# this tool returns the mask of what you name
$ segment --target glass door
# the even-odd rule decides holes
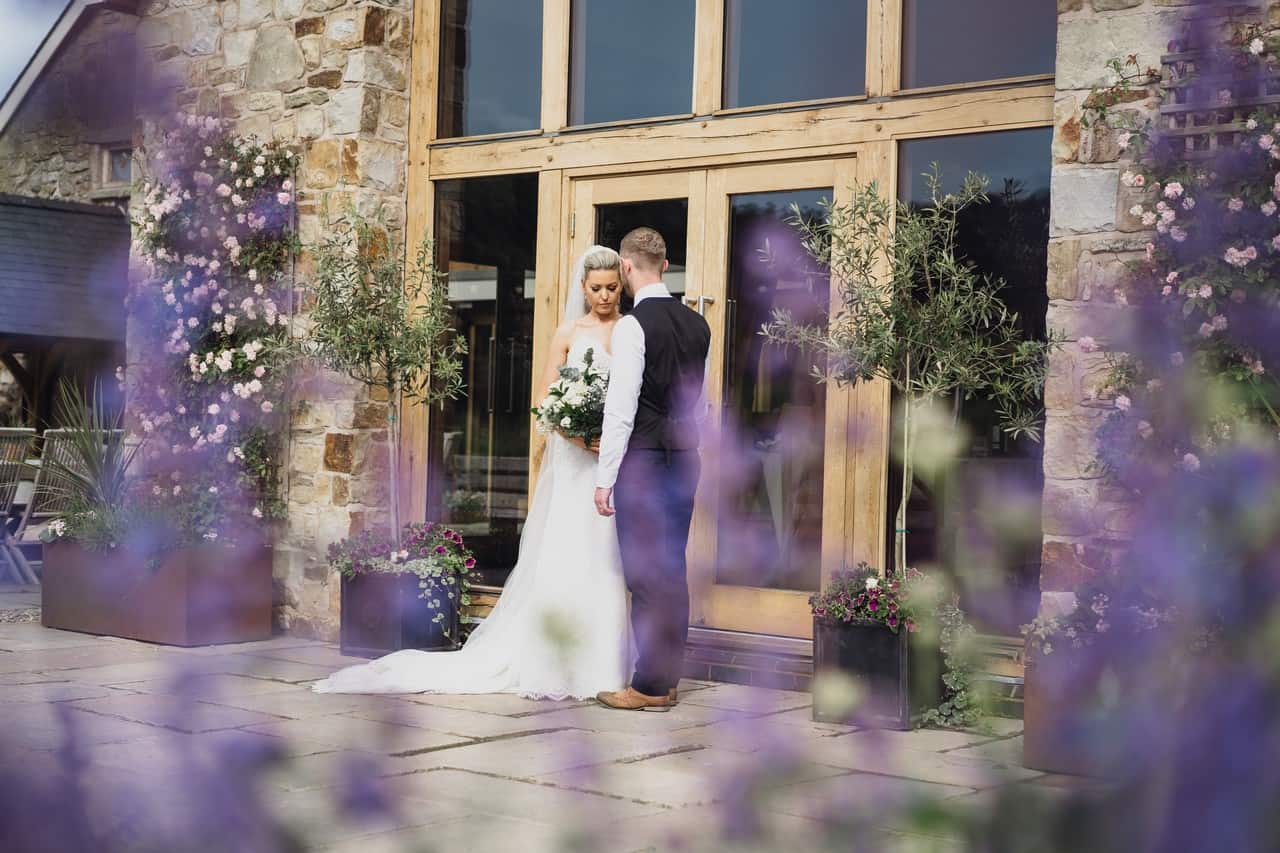
[[[843,561],[846,531],[839,522],[846,510],[849,393],[814,381],[810,356],[770,345],[759,331],[780,310],[798,321],[824,323],[833,296],[831,279],[804,251],[792,218],[819,219],[826,214],[821,202],[847,194],[855,175],[855,159],[714,169],[708,173],[702,306],[713,332],[710,387],[714,415],[704,440],[702,483],[691,545],[692,623],[698,627],[805,638],[813,634],[807,599]]]
[[[708,320],[713,334],[708,392],[713,411],[703,435],[703,466],[689,550],[692,625],[704,628],[804,638],[812,637],[807,598],[844,561],[849,545],[853,456],[848,443],[852,393],[814,382],[808,357],[769,346],[758,332],[775,310],[786,310],[799,320],[823,321],[832,297],[832,282],[805,256],[790,220],[793,203],[806,218],[824,215],[818,202],[847,195],[856,172],[853,158],[812,163],[787,163],[573,181],[568,263],[595,241],[615,248],[626,231],[643,224],[659,229],[668,243],[670,268],[666,284]]]

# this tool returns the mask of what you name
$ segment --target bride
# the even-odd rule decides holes
[[[594,504],[596,449],[551,433],[520,543],[518,560],[492,613],[475,629],[461,650],[454,652],[397,651],[373,662],[344,669],[312,686],[323,693],[514,693],[533,698],[587,698],[624,687],[630,679],[632,660],[626,594],[613,518],[598,516]],[[619,256],[609,248],[593,245],[576,264],[562,326],[556,332],[541,385],[543,397],[563,365],[581,365],[591,350],[594,364],[607,371],[610,359],[609,344],[623,292]]]

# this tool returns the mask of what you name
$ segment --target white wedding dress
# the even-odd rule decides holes
[[[461,650],[454,652],[397,651],[373,662],[344,669],[315,684],[313,690],[324,693],[513,693],[536,698],[589,698],[601,691],[621,689],[628,683],[633,662],[626,596],[614,520],[597,515],[593,502],[597,456],[554,434],[548,437],[544,460],[524,528],[516,564],[493,611],[473,632]],[[565,363],[581,367],[588,350],[593,350],[594,364],[607,370],[609,357],[597,341],[581,335],[571,345]]]

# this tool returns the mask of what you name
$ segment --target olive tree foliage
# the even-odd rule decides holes
[[[313,304],[310,313],[311,328],[303,342],[304,353],[326,367],[373,388],[384,389],[388,401],[389,487],[392,532],[398,538],[401,526],[399,471],[400,414],[404,404],[431,405],[463,394],[463,359],[467,344],[455,331],[445,275],[434,264],[434,241],[424,236],[411,256],[379,224],[351,210],[326,228],[327,236],[312,249],[316,270],[311,286]]]
[[[1038,440],[1049,342],[1024,339],[1016,317],[998,296],[1005,283],[979,271],[957,251],[958,219],[967,207],[988,202],[985,179],[970,172],[957,193],[944,193],[936,165],[926,176],[932,203],[917,206],[884,198],[875,182],[855,185],[850,202],[823,204],[825,216],[806,220],[794,206],[790,223],[799,230],[806,253],[836,280],[842,303],[823,325],[801,324],[781,310],[761,330],[771,342],[797,347],[812,355],[816,380],[846,385],[881,379],[899,393],[901,412],[902,497],[896,513],[894,565],[905,572],[906,510],[919,453],[920,422],[940,405],[949,406],[952,425],[957,425],[961,400],[977,397],[990,399],[1005,432]]]

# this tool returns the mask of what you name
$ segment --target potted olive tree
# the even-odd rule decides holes
[[[389,524],[384,536],[372,531],[336,544],[330,553],[331,564],[342,573],[341,635],[344,652],[375,654],[402,648],[452,648],[457,643],[457,627],[440,634],[439,625],[456,626],[466,588],[432,592],[424,599],[447,611],[419,606],[421,584],[460,583],[458,572],[475,566],[456,531],[416,526],[402,527],[399,460],[401,406],[406,402],[425,406],[458,396],[463,391],[461,358],[466,352],[465,341],[455,333],[445,277],[435,266],[433,241],[423,238],[411,260],[383,227],[352,211],[328,229],[330,236],[312,249],[317,267],[312,287],[311,332],[301,341],[306,356],[369,387],[381,389],[387,399]]]
[[[851,202],[825,205],[826,216],[816,221],[804,219],[796,208],[792,219],[810,256],[839,282],[843,306],[822,326],[795,323],[786,312],[778,312],[761,333],[773,342],[796,347],[815,356],[817,379],[845,385],[884,380],[897,392],[901,428],[896,451],[902,466],[902,492],[896,514],[893,565],[896,572],[906,572],[907,507],[918,470],[946,460],[932,440],[954,431],[962,399],[985,397],[994,405],[1001,427],[1012,436],[1039,437],[1040,407],[1050,342],[1024,339],[1016,317],[999,298],[1004,282],[983,274],[957,253],[958,219],[964,209],[987,201],[984,178],[970,173],[957,193],[943,193],[936,166],[927,176],[932,203],[922,206],[885,199],[875,182],[855,187]],[[938,412],[950,410],[945,423],[938,424]]]

